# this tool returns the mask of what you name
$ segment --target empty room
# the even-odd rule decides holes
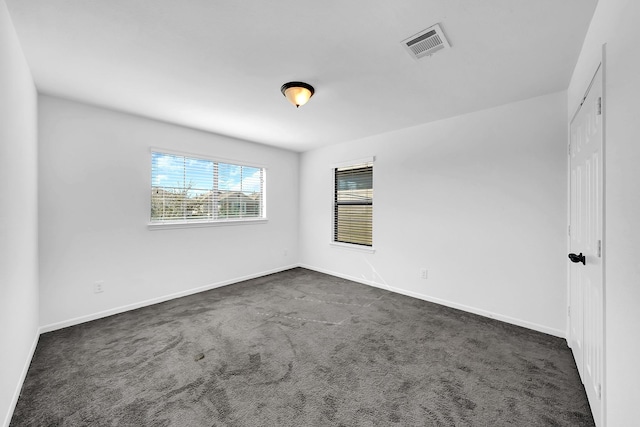
[[[638,426],[640,329],[640,190],[640,107],[640,2],[628,0],[465,0],[224,2],[218,1],[0,0],[0,422],[5,426]]]

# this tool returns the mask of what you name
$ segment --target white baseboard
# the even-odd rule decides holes
[[[88,315],[78,317],[42,326],[41,333],[49,332],[87,322],[114,315],[178,298],[195,294],[209,290],[252,279],[287,270],[298,267],[298,263],[297,264],[281,267],[274,269],[214,283],[191,289],[135,303],[106,310]]]
[[[10,406],[10,410],[4,421],[3,426],[8,427],[10,422],[32,359],[36,349],[40,334],[91,321],[143,307],[221,287],[299,267],[334,276],[408,296],[501,321],[551,335],[566,339],[566,331],[559,330],[523,320],[477,308],[394,287],[385,284],[348,275],[317,267],[304,264],[293,264],[287,266],[252,274],[199,287],[115,308],[84,316],[74,318],[40,327],[34,340],[28,357],[22,369],[20,380],[15,392]]]
[[[566,339],[565,331],[545,326],[493,312],[470,306],[465,305],[399,288],[393,287],[385,284],[332,271],[325,269],[304,264],[298,266],[311,270],[334,276],[397,293],[426,301],[486,317],[498,320],[507,323]]]
[[[36,333],[31,347],[27,358],[23,366],[18,384],[17,385],[11,402],[9,407],[9,411],[6,415],[3,425],[5,427],[9,427],[12,417],[20,395],[21,390],[25,380],[32,360],[38,343],[41,332],[40,328]]]
[[[566,331],[553,328],[474,307],[391,286],[371,280],[348,275],[314,266],[303,264],[293,264],[287,266],[252,274],[199,287],[119,307],[42,326],[39,331],[42,333],[49,332],[71,326],[155,304],[217,288],[279,272],[294,268],[300,267],[375,287],[453,308],[523,327],[547,334],[566,339]]]

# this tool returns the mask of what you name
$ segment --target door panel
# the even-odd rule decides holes
[[[602,406],[604,305],[602,246],[603,201],[602,192],[603,184],[602,163],[602,78],[599,69],[581,107],[572,121],[570,129],[570,251],[575,254],[582,253],[585,257],[585,263],[571,263],[569,271],[570,312],[569,341],[597,425],[601,425]]]

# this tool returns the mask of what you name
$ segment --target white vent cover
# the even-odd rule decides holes
[[[402,44],[413,58],[418,59],[428,56],[439,50],[450,47],[450,45],[445,37],[439,24],[435,24],[435,25],[420,32],[403,41]]]

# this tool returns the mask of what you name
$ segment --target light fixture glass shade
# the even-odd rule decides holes
[[[300,82],[290,82],[285,84],[281,87],[281,91],[286,98],[294,105],[297,107],[306,104],[311,97],[314,93],[314,88],[306,83]]]

